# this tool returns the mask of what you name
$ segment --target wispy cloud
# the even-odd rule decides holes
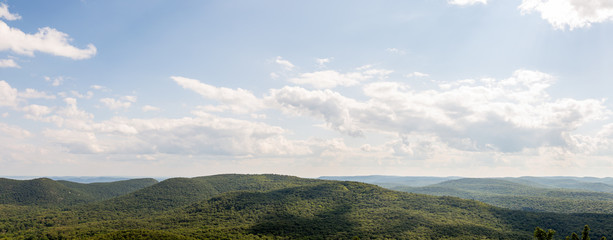
[[[534,12],[540,13],[542,18],[550,23],[555,29],[566,29],[567,27],[571,30],[578,28],[589,27],[593,23],[599,23],[613,20],[613,1],[607,0],[592,0],[588,1],[562,0],[551,0],[547,1],[539,0],[523,0],[519,8],[523,14],[528,14]]]
[[[0,68],[20,68],[20,66],[12,59],[0,59]]]
[[[240,88],[238,89],[233,89],[222,87],[217,87],[203,83],[197,80],[178,76],[173,76],[170,78],[183,88],[196,92],[204,98],[215,100],[223,104],[215,108],[221,110],[228,110],[237,113],[249,113],[261,109],[263,106],[260,100],[249,91]]]
[[[21,19],[21,16],[17,14],[11,13],[9,12],[8,7],[9,6],[4,3],[0,3],[0,18],[3,18],[10,21],[17,20]]]
[[[65,78],[63,76],[51,77],[45,76],[44,78],[46,82],[51,82],[52,86],[56,86],[55,87],[59,86],[64,82]]]
[[[10,27],[4,21],[0,21],[0,51],[10,50],[18,54],[33,56],[35,51],[42,52],[74,59],[85,59],[90,58],[96,54],[97,50],[93,44],[88,44],[86,48],[82,49],[75,47],[70,44],[71,39],[68,35],[53,28],[47,27],[39,28],[37,33],[33,34],[29,34],[25,33],[19,29]],[[21,18],[19,15],[10,13],[6,4],[2,3],[0,6],[0,17],[9,20],[16,20]]]
[[[100,99],[101,104],[102,103],[108,108],[112,110],[123,109],[121,108],[125,109],[129,108],[132,104],[132,103],[136,102],[136,97],[132,96],[124,96],[119,99],[109,98],[104,98]]]
[[[160,111],[160,108],[154,106],[148,105],[146,105],[142,107],[142,111],[145,112],[151,112]]]
[[[418,72],[415,72],[405,75],[410,78],[413,77],[429,77],[430,75],[426,73]]]
[[[295,84],[311,86],[318,89],[327,89],[334,88],[338,86],[345,86],[345,87],[357,85],[364,81],[375,78],[386,78],[392,71],[384,69],[377,69],[370,66],[366,66],[356,69],[359,71],[343,73],[333,70],[329,70],[312,72],[302,73],[297,77],[289,79],[288,81]]]
[[[289,61],[284,59],[280,56],[277,56],[275,60],[276,63],[283,67],[287,70],[293,70],[293,69],[295,66]]]
[[[483,4],[487,4],[487,0],[449,0],[448,3],[454,5],[462,5],[460,6],[466,5]]]

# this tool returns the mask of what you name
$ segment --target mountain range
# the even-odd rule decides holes
[[[0,179],[0,239],[251,239],[484,239],[531,239],[535,228],[555,229],[561,237],[579,231],[588,223],[594,236],[613,236],[613,215],[609,213],[518,210],[490,205],[480,201],[449,196],[437,196],[392,190],[371,184],[352,181],[313,179],[279,175],[248,175],[226,174],[191,178],[172,178],[159,182],[154,179],[138,179],[105,183],[85,184],[47,179],[20,180]],[[453,178],[420,187],[401,186],[410,189],[424,191],[429,188],[452,189],[459,193],[483,193],[520,196],[533,194],[544,189],[559,190],[530,185],[503,179],[464,179]],[[609,194],[602,192],[590,192],[586,190],[568,190],[586,201],[608,201],[607,197],[583,193]],[[422,184],[433,179],[418,179]]]

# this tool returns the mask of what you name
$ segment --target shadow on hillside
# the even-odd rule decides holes
[[[529,232],[533,232],[536,226],[545,229],[552,229],[556,231],[557,238],[562,238],[569,235],[573,232],[580,234],[583,228],[586,224],[590,226],[592,239],[598,239],[602,236],[609,238],[613,237],[611,234],[613,233],[613,215],[609,214],[585,213],[564,214],[560,213],[538,212],[524,212],[512,210],[494,210],[493,213],[506,224],[512,227],[512,228]]]
[[[260,222],[255,224],[252,228],[248,230],[251,233],[256,234],[282,236],[292,238],[303,238],[305,237],[315,239],[331,238],[340,239],[349,239],[357,233],[357,224],[349,219],[348,215],[351,211],[351,206],[347,204],[338,204],[327,211],[317,214],[312,217],[297,216],[286,211],[277,212],[264,216]]]

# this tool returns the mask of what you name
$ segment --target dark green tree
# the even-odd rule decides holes
[[[546,232],[542,229],[538,227],[536,227],[534,233],[534,237],[538,240],[552,240],[553,238],[553,236],[556,232],[554,230],[550,229]]]
[[[589,233],[590,229],[588,225],[585,225],[583,230],[582,233],[582,240],[590,240]]]
[[[573,232],[571,235],[571,240],[579,240],[579,238],[577,234]]]

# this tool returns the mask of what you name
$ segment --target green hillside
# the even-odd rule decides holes
[[[355,237],[362,239],[531,239],[535,226],[547,229],[555,229],[563,237],[589,224],[592,229],[592,236],[602,236],[613,237],[613,214],[570,214],[520,211],[495,207],[481,202],[453,197],[441,197],[395,191],[364,183],[320,180],[274,175],[217,175],[204,177],[169,179],[138,191],[101,202],[60,209],[8,204],[0,204],[0,239],[237,239],[351,239]],[[484,187],[477,181],[469,181],[478,189]]]
[[[439,183],[450,180],[459,179],[459,177],[433,177],[411,176],[394,176],[372,175],[367,176],[325,176],[319,177],[319,179],[328,180],[351,181],[361,182],[373,184],[388,188],[393,187],[403,186],[416,187],[420,187]]]
[[[588,178],[566,177],[523,177],[519,178],[508,178],[507,180],[513,181],[518,180],[526,182],[531,182],[543,185],[544,186],[555,188],[578,189],[583,190],[600,192],[613,193],[613,186],[610,178]]]
[[[65,181],[56,181],[46,178],[41,178],[29,180],[16,180],[0,178],[0,204],[32,205],[43,206],[67,206],[103,200],[129,193],[157,183],[156,179],[137,179],[106,183],[96,183],[84,184]]]
[[[308,184],[312,184],[318,182],[317,180],[300,178],[291,176],[274,175],[270,174],[266,175],[249,175],[226,174],[220,175],[190,178],[171,178],[149,187],[142,189],[138,191],[105,201],[87,206],[88,211],[93,209],[99,212],[112,211],[120,213],[125,213],[141,215],[146,215],[161,211],[166,210],[196,202],[210,198],[224,192],[244,190],[259,191],[264,191]]]
[[[613,213],[613,194],[600,192],[554,188],[544,188],[527,185],[514,181],[499,179],[471,179],[467,178],[448,181],[424,187],[417,188],[397,187],[391,189],[402,191],[440,196],[454,196],[466,199],[473,199],[504,208],[522,210],[567,213]]]
[[[152,178],[145,178],[141,179],[136,179],[124,180],[112,182],[90,183],[86,184],[78,183],[68,181],[58,180],[59,183],[72,189],[78,190],[92,197],[97,200],[104,200],[119,196],[133,192],[158,183],[158,181]]]

